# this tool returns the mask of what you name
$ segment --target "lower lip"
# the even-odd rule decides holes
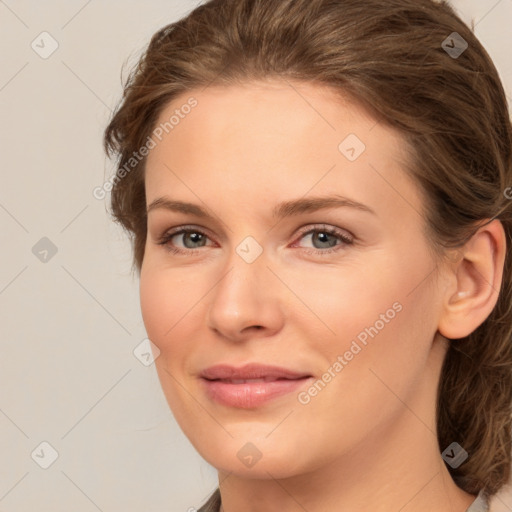
[[[268,402],[273,399],[296,391],[312,379],[312,376],[299,379],[287,379],[265,382],[252,382],[236,384],[225,382],[219,380],[213,381],[202,378],[207,394],[212,400],[227,406],[248,409],[256,407]]]

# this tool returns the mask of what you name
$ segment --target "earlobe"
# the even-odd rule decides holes
[[[460,259],[451,266],[451,280],[452,286],[445,289],[444,293],[441,313],[438,326],[439,333],[449,339],[456,339],[466,337],[485,321],[496,305],[501,287],[506,250],[506,238],[502,223],[496,219],[486,225],[481,227],[459,251]]]

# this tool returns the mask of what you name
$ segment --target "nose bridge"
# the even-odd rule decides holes
[[[269,293],[272,286],[268,279],[273,276],[267,266],[270,262],[268,257],[269,253],[254,237],[249,235],[244,238],[237,245],[233,246],[226,261],[226,272],[218,285],[219,291],[236,301],[253,302],[258,302],[266,296],[268,302],[269,298]]]
[[[279,282],[267,266],[271,266],[270,259],[264,247],[252,236],[247,236],[237,245],[233,247],[225,266],[225,272],[215,288],[209,308],[209,326],[227,336],[234,338],[247,327],[257,326],[273,330],[277,329],[280,324],[281,310],[279,304]]]

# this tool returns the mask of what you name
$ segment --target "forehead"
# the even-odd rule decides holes
[[[212,140],[241,138],[256,135],[260,138],[283,145],[287,142],[285,136],[291,134],[314,138],[316,136],[327,137],[326,142],[336,142],[345,130],[359,131],[361,137],[375,126],[376,122],[366,111],[356,105],[340,92],[321,84],[272,79],[264,81],[225,86],[209,86],[202,90],[198,89],[182,94],[172,100],[160,113],[157,125],[164,128],[170,119],[174,118],[172,127],[168,126],[163,138],[170,134],[177,144],[180,139],[180,132],[189,139],[195,132],[207,142]],[[193,109],[187,106],[192,102],[197,103]],[[275,140],[275,134],[284,136]],[[237,130],[243,128],[242,132]]]
[[[194,199],[194,192],[208,195],[214,192],[244,194],[247,203],[261,200],[262,194],[270,204],[283,199],[303,196],[310,191],[314,195],[335,192],[370,205],[376,210],[392,206],[399,210],[411,210],[412,203],[421,201],[413,183],[404,170],[406,158],[404,142],[398,133],[378,122],[362,108],[331,88],[317,84],[286,81],[268,81],[226,87],[210,86],[203,90],[192,90],[177,97],[161,111],[156,127],[164,127],[159,140],[148,156],[146,168],[146,192],[149,200],[164,192],[175,193],[187,199]],[[185,106],[195,104],[192,109]]]

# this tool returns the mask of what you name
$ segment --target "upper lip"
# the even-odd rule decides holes
[[[277,379],[281,378],[288,379],[297,379],[312,376],[306,372],[296,371],[287,368],[275,366],[256,363],[250,363],[243,366],[237,367],[226,364],[220,364],[207,368],[201,372],[200,376],[208,380],[227,379],[256,379],[261,378],[270,379]]]

